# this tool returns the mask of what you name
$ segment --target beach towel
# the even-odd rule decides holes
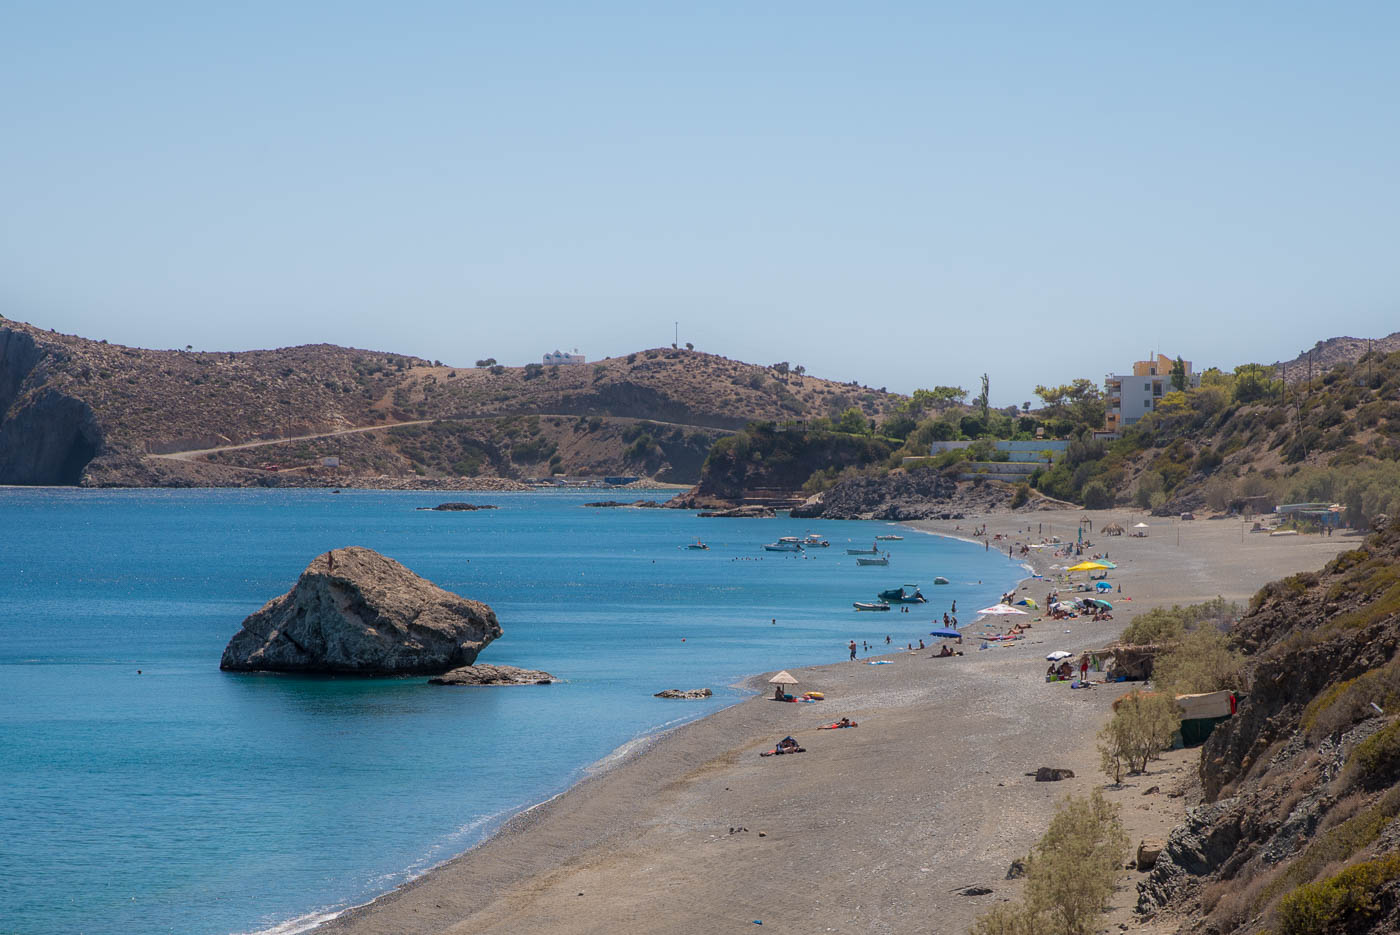
[[[818,729],[834,729],[853,728],[858,726],[858,724],[847,724],[843,725],[838,722],[827,725],[818,726]]]
[[[877,660],[868,662],[869,665],[888,665],[893,663],[888,660]]]

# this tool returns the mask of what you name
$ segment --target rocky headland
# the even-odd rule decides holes
[[[483,603],[462,598],[418,576],[399,563],[368,548],[350,547],[325,552],[311,562],[291,590],[248,617],[224,650],[219,668],[230,671],[261,671],[371,675],[439,674],[474,663],[479,651],[503,633],[491,608]]]
[[[428,680],[429,684],[460,686],[484,686],[549,684],[559,680],[545,671],[524,669],[512,666],[487,664],[475,664],[457,668]]]

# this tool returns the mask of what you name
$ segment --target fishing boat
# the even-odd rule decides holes
[[[904,537],[899,535],[891,534],[886,535],[877,535],[874,539],[882,541],[903,541]]]
[[[888,566],[889,562],[888,556],[882,555],[878,557],[857,557],[856,560],[857,565],[864,566]]]
[[[802,542],[796,537],[782,537],[775,542],[763,545],[765,551],[784,552],[799,552],[803,550]]]
[[[688,550],[707,550],[709,549],[708,545],[697,539],[695,543],[682,547]]]
[[[890,603],[909,604],[926,603],[927,599],[922,594],[918,585],[904,585],[904,586],[879,592],[878,596],[879,600]]]
[[[814,533],[808,533],[801,541],[802,546],[810,548],[815,547],[825,548],[830,546],[829,541]]]
[[[949,585],[950,581],[946,577],[940,576],[936,576],[933,581],[934,585]]]
[[[878,547],[873,547],[869,549],[846,549],[846,555],[876,555],[880,553]]]
[[[891,609],[889,604],[884,602],[854,602],[853,605],[856,611],[888,611]]]

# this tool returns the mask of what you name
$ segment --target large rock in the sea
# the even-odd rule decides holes
[[[555,677],[541,670],[531,670],[505,665],[479,664],[456,668],[440,676],[436,676],[428,680],[430,684],[441,685],[490,686],[501,685],[548,684],[558,681]]]
[[[492,610],[485,603],[464,599],[416,575],[397,562],[367,548],[349,547],[330,551],[314,559],[291,590],[248,617],[223,652],[220,668],[233,671],[269,671],[374,675],[438,674],[473,663],[481,650],[503,633]]]

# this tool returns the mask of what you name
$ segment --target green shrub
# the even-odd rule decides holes
[[[1348,757],[1348,766],[1352,768],[1358,781],[1365,785],[1373,787],[1390,783],[1400,769],[1400,721],[1394,721],[1361,742]]]
[[[1277,916],[1279,935],[1327,935],[1351,929],[1372,919],[1380,910],[1375,894],[1383,885],[1400,877],[1400,855],[1391,855],[1348,868],[1326,879],[1299,887],[1280,901]]]
[[[1240,654],[1230,649],[1226,636],[1216,628],[1207,626],[1197,628],[1185,634],[1174,644],[1158,656],[1154,663],[1153,681],[1157,687],[1170,694],[1187,694],[1240,689],[1244,687],[1244,660]]]
[[[1172,697],[1166,694],[1135,691],[1118,700],[1112,717],[1098,735],[1102,770],[1116,782],[1120,782],[1125,768],[1131,774],[1144,772],[1150,759],[1170,747],[1173,735],[1180,725],[1179,712]]]
[[[1014,509],[1023,505],[1029,500],[1029,485],[1025,483],[1019,483],[1014,486],[1014,492],[1010,505]]]
[[[1096,480],[1085,483],[1081,494],[1085,509],[1105,509],[1112,506],[1112,498],[1104,484]]]

